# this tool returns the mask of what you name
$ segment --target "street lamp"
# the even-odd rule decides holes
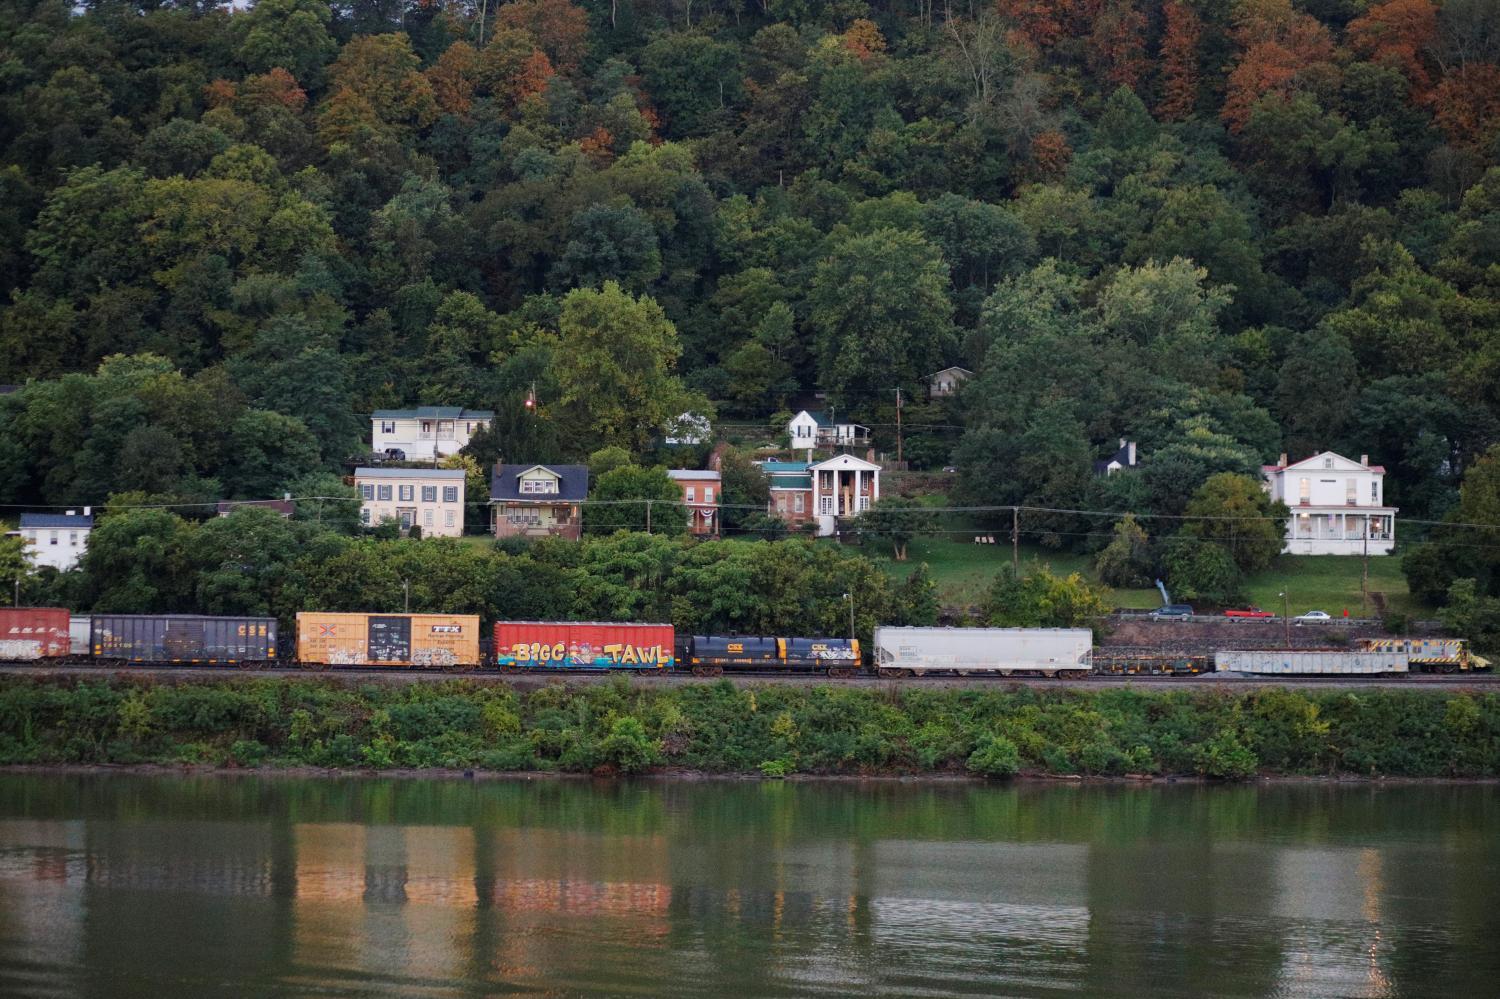
[[[852,591],[843,593],[844,599],[848,601],[849,605],[850,625],[850,637],[852,641],[855,637],[855,621],[854,604]]]
[[[402,581],[404,594],[404,607],[405,613],[410,613],[410,598],[409,579],[403,579]]]
[[[1288,607],[1288,594],[1284,588],[1278,595],[1282,598],[1283,604],[1284,639],[1287,648],[1291,648],[1290,637],[1290,621]]]

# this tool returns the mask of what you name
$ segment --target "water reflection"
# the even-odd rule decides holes
[[[1349,996],[1489,995],[1500,971],[1493,898],[1500,885],[1499,805],[1492,787],[1028,788],[663,783],[626,786],[543,781],[508,783],[12,776],[0,776],[0,993],[8,995],[479,995],[678,995]]]

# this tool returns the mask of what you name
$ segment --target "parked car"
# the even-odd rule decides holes
[[[1330,621],[1332,617],[1327,613],[1320,610],[1311,610],[1293,619],[1298,623],[1318,623]]]
[[[1223,612],[1225,617],[1243,619],[1264,619],[1275,618],[1275,614],[1253,606],[1248,608],[1228,609]]]
[[[1184,619],[1191,618],[1195,613],[1191,605],[1179,604],[1168,604],[1158,608],[1150,614],[1150,618],[1154,620]]]
[[[373,452],[364,459],[365,463],[371,466],[379,466],[389,462],[406,462],[406,453],[400,448],[388,448],[381,451]]]

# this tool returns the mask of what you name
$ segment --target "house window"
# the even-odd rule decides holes
[[[1379,505],[1379,497],[1378,493],[1379,489],[1379,484],[1375,481],[1371,481],[1370,497],[1372,505]]]
[[[1323,468],[1334,468],[1333,458],[1324,458]]]
[[[522,480],[520,492],[526,494],[557,493],[557,481],[550,479],[534,478]]]
[[[70,532],[69,537],[69,545],[76,547],[78,543],[78,536],[77,532]]]
[[[432,433],[432,421],[421,421],[421,433],[429,435]]]
[[[361,523],[367,527],[370,523],[371,513],[370,509],[366,507],[361,509],[360,516]]]
[[[370,484],[362,484],[360,488],[362,498],[367,501],[374,499],[374,486]]]
[[[422,502],[429,503],[436,502],[437,491],[437,487],[433,486],[423,486],[421,489],[421,498]]]
[[[804,495],[801,493],[795,493],[793,499],[793,508],[794,512],[799,514],[804,512]]]
[[[785,513],[787,509],[786,498],[784,495],[778,495],[775,500],[775,506],[778,512]]]
[[[448,440],[452,440],[454,436],[454,423],[451,421],[439,421],[438,426],[438,435],[439,439]]]
[[[1356,480],[1351,478],[1346,481],[1346,501],[1350,506],[1357,505],[1357,499],[1358,493]]]
[[[825,496],[821,500],[821,513],[824,515],[832,515],[834,511],[833,506],[834,498]]]
[[[1308,504],[1310,501],[1310,478],[1303,477],[1299,481],[1299,499],[1302,504]]]
[[[59,533],[55,531],[50,532],[50,545],[59,545]]]
[[[696,502],[696,487],[690,485],[685,487],[685,499],[687,503],[692,503]]]
[[[398,497],[399,501],[409,502],[413,500],[415,491],[414,485],[398,485]]]
[[[709,503],[710,504],[714,502],[714,487],[710,486],[705,486],[703,499],[705,503]]]
[[[395,421],[387,420],[383,420],[380,425],[381,433],[386,434],[393,434],[395,431]]]
[[[423,519],[424,526],[430,528],[434,526],[434,514],[431,508],[424,510]]]
[[[377,488],[377,500],[389,502],[392,498],[392,487],[389,485],[379,485]]]
[[[445,513],[445,526],[449,528],[455,527],[455,511],[451,510],[447,510]]]
[[[442,495],[444,503],[453,503],[458,501],[458,488],[453,486],[443,487]]]

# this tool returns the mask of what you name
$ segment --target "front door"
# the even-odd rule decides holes
[[[406,531],[412,527],[416,519],[416,512],[415,508],[398,508],[398,514],[401,530]]]

